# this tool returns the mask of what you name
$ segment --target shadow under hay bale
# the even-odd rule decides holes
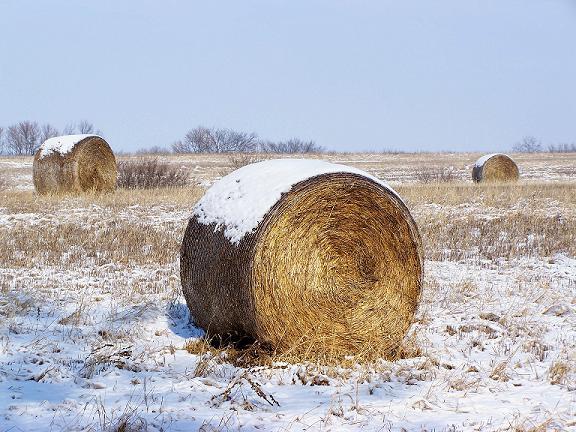
[[[472,177],[474,182],[513,182],[519,180],[519,170],[516,164],[509,156],[502,154],[490,154],[482,157],[477,160],[472,171]]]
[[[36,190],[39,194],[58,193],[105,192],[114,191],[116,184],[117,171],[115,157],[110,147],[103,138],[93,135],[72,135],[47,139],[35,154],[33,165],[33,179]]]
[[[231,335],[247,335],[277,353],[303,359],[332,359],[354,354],[367,359],[393,356],[412,322],[421,290],[423,267],[422,245],[416,224],[402,200],[381,181],[353,168],[312,160],[271,160],[244,167],[216,182],[196,206],[184,236],[181,251],[181,277],[183,292],[196,324],[205,329],[210,337],[227,338]]]

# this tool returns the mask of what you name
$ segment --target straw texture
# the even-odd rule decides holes
[[[353,173],[331,173],[316,176],[296,184],[275,203],[254,231],[244,236],[238,244],[233,244],[225,237],[222,227],[200,223],[195,216],[191,218],[183,239],[181,251],[181,277],[183,292],[196,324],[205,329],[209,336],[240,338],[246,336],[257,340],[277,353],[293,355],[302,359],[339,358],[348,355],[358,355],[368,358],[391,357],[398,347],[412,322],[421,291],[423,268],[422,245],[416,225],[404,203],[393,192],[368,178]]]
[[[112,191],[116,188],[117,169],[115,157],[110,147],[103,138],[96,136],[89,136],[79,141],[69,152],[64,153],[53,151],[46,155],[42,155],[42,148],[36,152],[33,165],[33,179],[36,191],[40,194],[61,193],[104,192]]]
[[[509,156],[502,154],[495,154],[488,157],[481,158],[475,165],[473,168],[472,175],[474,182],[513,182],[519,180],[519,170],[516,164]]]

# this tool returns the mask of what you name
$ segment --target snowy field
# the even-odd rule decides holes
[[[360,168],[390,182],[406,202],[418,224],[426,247],[425,284],[417,319],[406,338],[401,359],[370,364],[255,364],[233,350],[211,350],[202,341],[202,331],[193,327],[179,287],[179,246],[193,206],[207,186],[239,162],[226,157],[164,157],[192,172],[191,186],[180,190],[121,191],[109,196],[72,198],[38,197],[33,194],[31,158],[0,158],[0,431],[68,430],[73,431],[316,431],[521,431],[576,430],[576,155],[512,155],[520,165],[521,183],[508,186],[477,186],[468,179],[477,154],[353,155],[334,154],[326,159]]]

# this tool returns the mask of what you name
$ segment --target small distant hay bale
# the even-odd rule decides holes
[[[113,191],[116,187],[117,169],[115,157],[109,145],[103,138],[93,135],[71,135],[51,138],[45,141],[35,154],[33,166],[33,179],[36,190],[39,194],[60,193],[105,192]]]
[[[312,160],[269,160],[240,168],[214,184],[197,204],[184,236],[181,249],[181,279],[183,292],[195,323],[206,331],[209,336],[224,340],[248,338],[268,347],[277,354],[293,356],[299,359],[332,359],[354,354],[367,359],[393,357],[413,320],[421,291],[423,268],[422,244],[416,224],[400,197],[381,181],[355,168]]]
[[[482,157],[477,160],[472,171],[472,177],[475,182],[513,182],[519,180],[519,170],[515,162],[508,156],[504,154],[490,154]]]

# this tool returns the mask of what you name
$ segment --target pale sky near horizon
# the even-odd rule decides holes
[[[313,140],[331,150],[444,150],[505,151],[527,134],[537,137],[544,143],[576,142],[576,0],[418,0],[394,1],[312,0],[178,1],[0,0],[0,127],[22,120],[49,122],[60,128],[72,121],[87,119],[102,131],[114,149],[128,151],[155,146],[168,146],[198,124],[256,132],[261,138],[276,139],[295,137]]]

